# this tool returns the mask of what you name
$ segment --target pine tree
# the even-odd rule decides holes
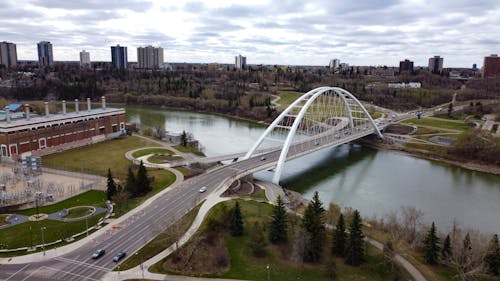
[[[439,239],[437,236],[436,230],[435,223],[433,222],[429,231],[424,241],[425,255],[425,259],[428,264],[436,264],[438,261],[439,254],[440,248],[438,244],[439,243]]]
[[[272,220],[270,224],[269,238],[270,242],[274,243],[274,244],[287,241],[287,215],[284,203],[281,197],[282,196],[278,196],[276,204],[273,209],[272,216],[271,214]]]
[[[264,232],[261,227],[257,220],[254,224],[251,234],[250,241],[249,245],[252,251],[253,255],[257,257],[261,257],[265,255],[266,251],[265,252],[266,240],[265,242]]]
[[[135,176],[132,170],[132,167],[129,167],[125,185],[125,190],[131,194],[132,196],[136,196],[137,195],[137,191],[136,182]]]
[[[109,200],[117,193],[117,189],[116,184],[112,176],[111,171],[108,167],[107,184],[107,188],[106,193],[108,201]]]
[[[358,210],[355,210],[352,220],[349,227],[349,232],[347,241],[345,259],[345,263],[351,265],[355,266],[359,266],[364,260],[364,253],[365,255],[364,246],[364,239],[363,241],[364,236],[362,232],[362,221]]]
[[[500,273],[500,248],[499,239],[497,234],[495,234],[491,240],[485,257],[484,260],[486,267],[486,272],[489,274],[495,275],[499,275]]]
[[[324,222],[324,209],[322,203],[319,199],[317,192],[316,192],[313,198],[312,202],[310,202],[306,208],[302,222],[302,226],[306,231],[310,238],[305,248],[304,257],[304,261],[309,262],[314,262],[318,261],[321,257],[324,239],[324,233],[325,229]]]
[[[143,164],[142,160],[141,160],[137,174],[136,179],[137,195],[142,195],[147,193],[152,190],[151,184],[149,179],[148,176],[146,167]]]
[[[340,214],[337,224],[334,230],[333,231],[333,242],[332,253],[340,257],[345,255],[345,252],[347,235],[345,227],[345,223],[343,214]]]
[[[445,264],[448,264],[452,256],[451,239],[449,234],[448,234],[445,239],[444,244],[443,242],[443,247],[441,251],[441,257]]]
[[[188,139],[187,134],[184,130],[181,135],[181,145],[185,147],[187,146],[187,141]]]
[[[230,231],[232,236],[240,236],[243,234],[244,228],[242,216],[240,206],[237,200],[232,210],[231,214],[230,223]]]

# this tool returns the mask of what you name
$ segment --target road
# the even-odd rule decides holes
[[[0,267],[0,280],[21,280],[25,281],[40,280],[100,280],[102,276],[113,269],[116,265],[112,260],[113,256],[120,251],[124,251],[129,254],[134,253],[155,236],[197,205],[211,193],[230,184],[234,180],[245,175],[274,166],[278,159],[280,151],[273,151],[215,169],[186,181],[155,199],[149,206],[118,225],[114,229],[102,233],[92,241],[67,254],[41,261],[24,264],[5,264]],[[357,127],[352,130],[344,130],[330,134],[321,134],[320,137],[307,139],[292,146],[289,150],[287,159],[292,159],[327,147],[339,145],[365,136],[373,133],[374,129]],[[106,250],[106,255],[96,260],[91,259],[92,253],[101,248]],[[200,186],[207,186],[208,190],[204,193],[199,192]]]

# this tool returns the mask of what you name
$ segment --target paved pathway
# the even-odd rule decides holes
[[[108,210],[105,208],[93,206],[76,206],[79,207],[91,207],[96,209],[95,212],[86,216],[75,218],[67,218],[63,217],[64,213],[62,210],[58,212],[52,213],[48,215],[48,219],[59,221],[68,222],[82,220],[86,218],[84,217],[90,217],[104,213]]]

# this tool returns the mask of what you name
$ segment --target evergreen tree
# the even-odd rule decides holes
[[[491,240],[490,243],[488,250],[484,259],[485,264],[487,273],[494,275],[499,275],[500,273],[500,248],[499,239],[497,234],[495,234]]]
[[[135,176],[132,170],[132,167],[129,167],[125,185],[125,191],[129,192],[132,196],[136,196],[137,194],[136,181]]]
[[[449,235],[450,234],[448,234],[445,239],[444,244],[443,242],[443,247],[441,251],[441,257],[445,264],[448,264],[452,256],[451,239]]]
[[[358,210],[355,210],[352,220],[349,227],[349,232],[347,241],[345,259],[345,263],[350,265],[357,266],[361,264],[364,260],[364,256],[365,252],[364,247],[364,239],[363,241],[364,236],[362,232],[362,221]]]
[[[345,254],[345,250],[346,246],[345,244],[347,239],[347,235],[345,227],[345,223],[343,214],[341,213],[337,222],[337,224],[334,230],[333,231],[333,242],[332,253],[336,255],[337,256],[344,256]]]
[[[107,188],[106,193],[108,201],[109,200],[117,193],[117,189],[116,184],[112,176],[111,171],[108,167],[107,184]]]
[[[265,255],[266,251],[265,252],[266,240],[265,242],[264,232],[261,227],[257,220],[254,224],[251,234],[250,241],[249,245],[252,251],[253,255],[257,257],[261,257]]]
[[[188,139],[187,134],[184,130],[181,135],[181,145],[185,147],[187,146],[187,141]]]
[[[304,257],[304,261],[309,262],[315,262],[319,260],[321,256],[323,246],[325,226],[324,225],[324,209],[316,191],[312,201],[307,205],[302,221],[302,226],[306,231],[310,238],[308,242],[305,246]]]
[[[436,230],[435,223],[433,222],[429,231],[424,241],[425,255],[425,259],[427,263],[432,264],[436,264],[438,261],[439,254],[440,248],[438,244],[439,243],[439,239],[437,236]]]
[[[272,243],[276,243],[285,242],[287,239],[287,215],[284,203],[281,197],[282,196],[278,196],[276,204],[273,209],[271,217],[273,218],[270,224],[269,239]]]
[[[450,117],[452,115],[453,109],[453,104],[451,101],[448,108],[448,116]]]
[[[231,212],[230,225],[230,231],[232,236],[241,236],[243,233],[244,228],[242,216],[240,206],[237,200]]]
[[[142,160],[141,160],[137,174],[135,181],[136,183],[137,193],[138,195],[142,195],[147,193],[152,190],[151,184],[149,179],[148,176],[146,167],[143,164]]]

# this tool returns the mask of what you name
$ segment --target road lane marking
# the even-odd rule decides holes
[[[111,271],[110,269],[92,264],[81,261],[74,260],[61,257],[57,257],[53,259],[56,260],[73,264],[81,265],[87,267],[99,270],[108,272]]]
[[[88,279],[96,281],[100,281],[99,279],[95,279],[90,277],[66,271],[54,268],[45,266],[40,267],[43,268],[44,268],[58,272],[60,272],[71,275],[77,276],[81,278]]]
[[[4,280],[6,281],[10,279],[20,272],[24,270],[24,269],[30,265],[31,264],[26,264],[26,265],[17,271],[8,278]]]

